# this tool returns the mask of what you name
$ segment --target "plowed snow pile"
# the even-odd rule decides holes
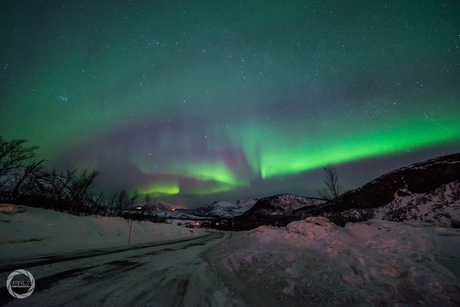
[[[336,226],[324,218],[307,218],[309,219],[291,223],[285,228],[275,228],[263,226],[251,231],[234,233],[232,239],[223,243],[214,249],[214,261],[223,266],[222,273],[227,276],[227,282],[237,288],[238,286],[254,296],[254,302],[263,302],[268,306],[290,306],[294,305],[313,306],[332,306],[336,305],[353,306],[397,306],[401,305],[460,306],[460,229],[437,227],[422,223],[401,223],[378,220],[373,220],[363,223],[349,223],[343,228]]]

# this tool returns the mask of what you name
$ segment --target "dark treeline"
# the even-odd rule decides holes
[[[145,195],[143,202],[138,202],[139,195],[137,190],[130,193],[125,190],[121,190],[108,199],[103,194],[95,195],[91,191],[96,187],[97,177],[101,174],[96,170],[90,170],[89,168],[79,169],[71,167],[61,170],[43,171],[45,159],[37,160],[37,154],[38,146],[27,146],[27,140],[16,140],[6,141],[0,135],[0,203],[10,203],[59,211],[75,215],[89,215],[116,216],[141,220],[149,220],[155,222],[164,222],[165,219],[151,214],[155,210],[154,201],[149,195]],[[138,204],[136,211],[134,206]]]

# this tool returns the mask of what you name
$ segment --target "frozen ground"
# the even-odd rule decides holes
[[[460,306],[460,230],[421,223],[400,223],[378,220],[371,220],[365,223],[347,224],[343,229],[330,223],[324,218],[308,218],[307,220],[290,223],[286,228],[275,228],[262,226],[254,230],[234,234],[232,240],[227,240],[214,248],[209,256],[221,269],[221,275],[226,276],[229,283],[237,286],[258,299],[263,299],[266,306]]]
[[[88,249],[124,246],[128,245],[130,229],[130,221],[122,218],[94,216],[80,217],[43,209],[27,207],[18,207],[10,205],[0,205],[0,227],[0,261],[18,257],[34,256],[66,252],[71,252]],[[199,229],[193,230],[196,234],[187,229],[176,225],[133,221],[131,234],[130,243],[135,244],[189,237],[201,234]]]
[[[130,247],[127,245],[130,222],[117,218],[87,217],[76,217],[56,212],[24,207],[25,211],[13,206],[3,206],[0,215],[1,252],[0,263],[0,305],[5,306],[211,306],[245,306],[244,302],[223,283],[215,272],[203,258],[204,253],[226,238],[226,234],[218,232],[205,232],[198,229],[190,230],[173,225],[144,222],[133,222],[133,230]],[[5,284],[8,274],[17,269],[25,269],[32,273],[36,281],[35,291],[28,297],[22,300],[14,298],[8,293]]]
[[[119,218],[76,217],[46,210],[29,208],[24,212],[13,214],[19,208],[9,207],[14,212],[0,213],[0,277],[2,281],[0,305],[12,306],[206,306],[460,306],[460,230],[417,222],[399,223],[374,219],[364,223],[348,224],[342,229],[322,218],[315,218],[294,222],[283,228],[262,227],[249,231],[230,234],[202,232],[198,230],[194,233],[174,225],[133,222],[132,245],[128,246],[129,222]],[[4,287],[7,276],[14,269],[28,269],[36,278],[36,290],[31,296],[23,300],[12,298]]]

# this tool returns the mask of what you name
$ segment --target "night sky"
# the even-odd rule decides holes
[[[336,167],[345,189],[356,188],[393,169],[430,158],[460,151],[460,4],[458,0],[440,1],[249,1],[2,1],[0,17],[0,134],[5,139],[27,139],[29,145],[40,145],[39,156],[48,160],[46,168],[87,167],[101,171],[97,187],[109,198],[115,191],[135,189],[172,203],[195,207],[217,200],[234,201],[251,197],[263,197],[281,193],[318,196],[316,190],[323,186],[323,166],[330,163]]]

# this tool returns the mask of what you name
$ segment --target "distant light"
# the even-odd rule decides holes
[[[136,206],[135,209],[137,210],[141,210],[142,208],[142,206]]]

